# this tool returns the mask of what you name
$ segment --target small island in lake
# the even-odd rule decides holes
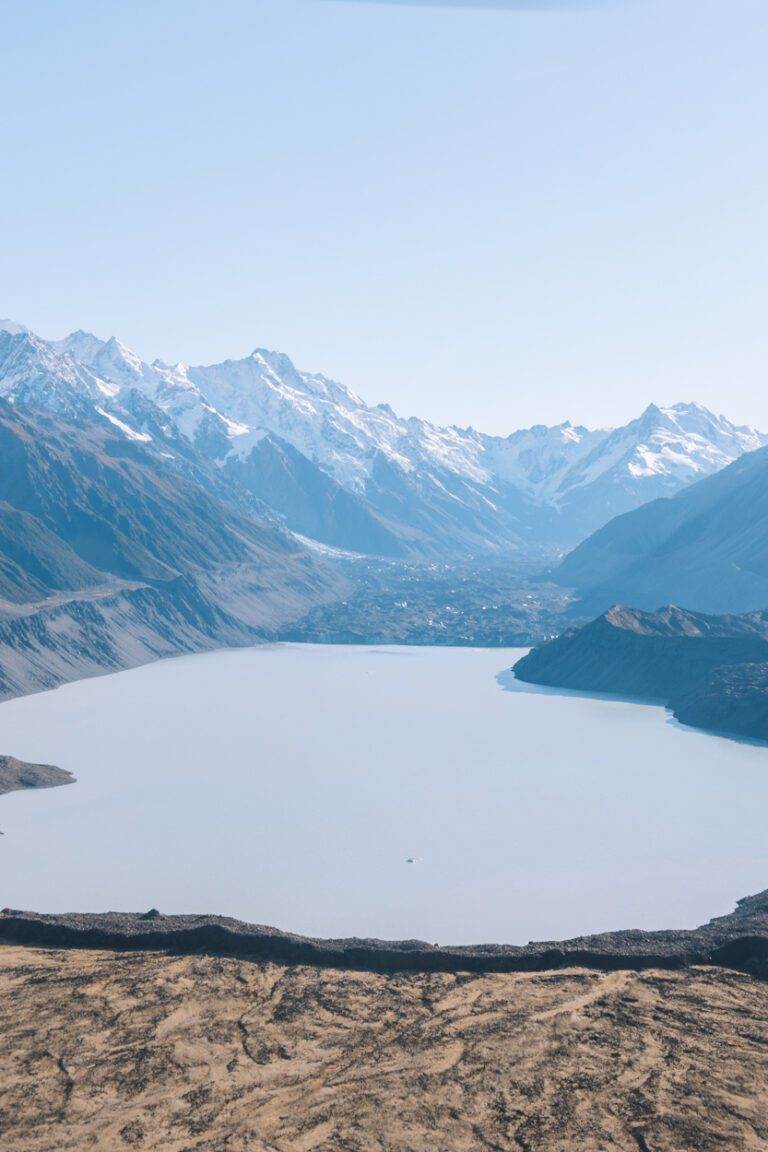
[[[28,763],[11,756],[0,756],[0,795],[18,790],[50,788],[73,783],[76,779],[70,772],[51,765]]]

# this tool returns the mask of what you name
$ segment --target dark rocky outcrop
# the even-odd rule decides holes
[[[25,762],[11,756],[0,756],[0,794],[18,790],[50,788],[73,783],[76,779],[72,774],[55,766]]]
[[[560,942],[531,943],[525,946],[494,945],[443,947],[416,940],[390,942],[373,939],[319,939],[290,934],[271,927],[247,924],[230,918],[206,915],[163,916],[154,909],[148,914],[109,913],[48,915],[5,909],[0,916],[0,942],[28,945],[137,951],[151,950],[240,956],[260,961],[385,972],[513,972],[548,971],[571,967],[613,970],[675,969],[704,964],[733,969],[768,979],[768,891],[740,900],[734,913],[716,918],[697,929],[652,932],[629,930],[582,937]]]
[[[675,715],[682,722],[689,725],[739,734],[743,737],[764,740],[768,738],[768,662],[717,668],[706,680],[690,693],[680,695],[675,701]]]
[[[588,692],[603,692],[660,701],[668,705],[682,722],[720,732],[768,741],[768,611],[741,616],[709,616],[670,606],[653,613],[617,605],[592,622],[570,630],[531,651],[514,666],[515,677],[526,682]]]

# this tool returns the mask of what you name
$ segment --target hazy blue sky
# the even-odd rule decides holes
[[[259,344],[287,351],[300,366],[339,377],[373,402],[387,400],[403,412],[495,431],[565,418],[601,424],[625,420],[650,400],[698,399],[741,420],[768,426],[767,284],[768,279],[767,0],[636,0],[594,5],[501,0],[439,6],[407,0],[132,0],[131,4],[97,0],[0,0],[2,36],[0,186],[0,310],[52,337],[79,326],[119,336],[144,356],[203,362],[246,354]]]

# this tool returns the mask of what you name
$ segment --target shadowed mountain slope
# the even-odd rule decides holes
[[[243,488],[282,516],[293,531],[336,548],[382,556],[403,556],[407,550],[400,525],[389,526],[361,497],[349,491],[286,441],[268,433],[255,444],[246,457],[231,456],[225,460],[223,471]]]
[[[673,493],[766,442],[766,437],[750,428],[739,427],[695,404],[652,405],[623,428],[590,430],[570,423],[521,429],[508,436],[489,436],[470,428],[442,427],[422,419],[401,417],[386,404],[370,405],[349,389],[321,375],[298,370],[286,355],[260,348],[244,358],[196,368],[158,361],[148,364],[113,337],[107,341],[80,330],[58,341],[45,341],[20,326],[0,321],[0,393],[18,404],[76,418],[95,411],[130,440],[164,446],[179,468],[214,486],[209,462],[241,499],[245,492],[269,505],[292,530],[326,544],[375,555],[443,559],[572,546],[615,515],[655,497]]]
[[[649,609],[670,601],[688,608],[710,612],[744,612],[768,606],[768,448],[746,454],[719,473],[698,482],[670,499],[657,500],[610,522],[567,556],[556,573],[560,583],[576,588],[583,598],[585,610],[598,611],[618,601]]]
[[[195,569],[283,555],[295,548],[285,536],[226,505],[193,481],[182,476],[148,445],[125,439],[106,422],[74,422],[43,412],[31,413],[0,401],[0,501],[40,521],[86,564],[105,573],[128,579],[164,580]]]
[[[663,701],[685,723],[740,736],[768,740],[768,610],[743,616],[709,616],[671,607],[653,613],[616,606],[584,627],[574,628],[534,649],[514,666],[516,678],[531,683],[588,692],[604,692]]]
[[[81,559],[73,549],[35,516],[12,507],[6,503],[0,503],[0,602],[22,603],[43,599],[56,590],[74,591],[96,585],[104,579],[103,574]]]
[[[0,401],[0,696],[17,694],[183,652],[257,642],[317,604],[337,595],[346,582],[321,558],[314,557],[292,536],[250,510],[236,498],[221,500],[217,490],[225,485],[217,469],[205,485],[150,440],[137,440],[98,415],[77,417]],[[210,465],[200,463],[202,478]]]

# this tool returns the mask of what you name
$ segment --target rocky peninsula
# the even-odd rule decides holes
[[[768,612],[763,611],[741,616],[711,616],[671,606],[652,612],[616,605],[591,623],[570,629],[526,654],[514,667],[516,678],[531,683],[586,692],[609,693],[665,703],[681,722],[725,734],[768,741]]]
[[[0,756],[0,795],[18,790],[50,788],[75,783],[75,777],[69,772],[51,765],[28,763],[11,756]]]

